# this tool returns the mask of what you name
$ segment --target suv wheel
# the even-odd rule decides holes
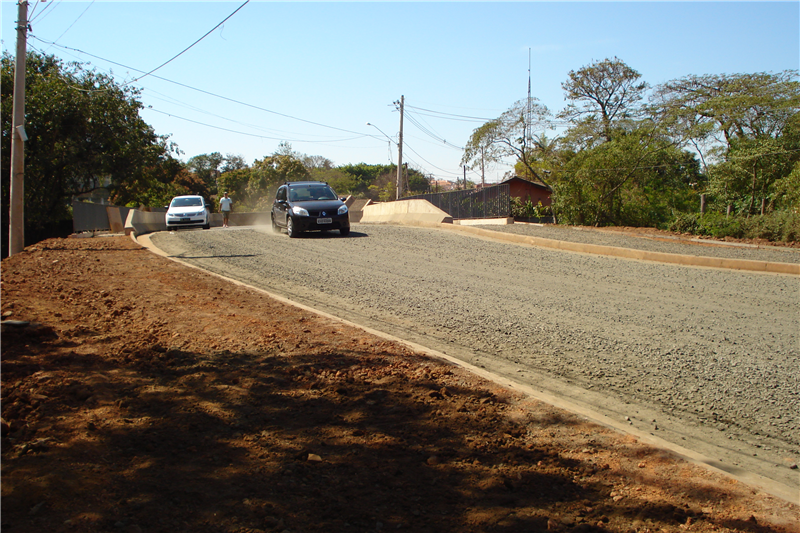
[[[275,213],[271,214],[271,221],[272,229],[274,233],[280,233],[280,228],[276,223],[274,214]]]

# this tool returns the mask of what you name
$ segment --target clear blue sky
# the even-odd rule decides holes
[[[183,152],[182,159],[212,152],[242,155],[249,164],[273,152],[285,140],[298,152],[327,157],[336,164],[397,162],[397,147],[386,136],[396,141],[400,117],[393,103],[405,95],[404,162],[436,178],[453,180],[461,176],[461,151],[448,145],[463,146],[483,120],[445,119],[441,113],[492,119],[527,95],[529,51],[531,55],[532,94],[555,113],[565,105],[561,86],[570,71],[608,57],[619,57],[652,85],[688,75],[771,72],[800,68],[800,2],[788,2],[335,2],[272,2],[253,0],[211,34],[164,67],[150,75],[132,83],[142,89],[143,117],[160,134],[168,134]],[[161,65],[196,41],[239,7],[245,0],[212,2],[30,0],[32,30],[28,48],[56,55],[67,61],[90,62],[98,71],[111,72],[119,82],[128,82]],[[15,53],[16,1],[2,0],[2,48]],[[487,181],[497,181],[511,167],[500,165],[487,172]],[[479,175],[470,172],[469,179],[479,181]]]

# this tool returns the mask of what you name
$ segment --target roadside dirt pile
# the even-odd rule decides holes
[[[126,237],[46,240],[2,262],[2,529],[9,532],[76,531],[342,532],[394,530],[442,532],[498,531],[733,532],[797,532],[800,508],[539,402],[532,401],[465,372],[359,330],[275,301],[260,293],[151,254]]]

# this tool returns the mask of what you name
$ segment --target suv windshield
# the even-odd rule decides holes
[[[298,187],[292,187],[289,191],[289,200],[295,202],[322,200],[336,200],[337,198],[335,194],[331,188],[326,186],[300,186]]]

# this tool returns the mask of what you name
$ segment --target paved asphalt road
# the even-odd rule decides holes
[[[261,227],[153,234],[152,243],[173,257],[369,327],[436,350],[604,416],[642,435],[651,435],[705,455],[713,465],[734,473],[757,473],[792,491],[800,487],[796,466],[800,459],[800,373],[798,369],[799,278],[790,276],[677,266],[557,251],[480,239],[439,229],[357,224],[348,238],[335,234],[309,234],[295,240]],[[626,237],[603,234],[603,244],[625,246]],[[737,257],[761,259],[758,249],[736,249]],[[796,260],[796,251],[766,251],[773,256]],[[674,243],[667,243],[672,253],[681,253]]]

